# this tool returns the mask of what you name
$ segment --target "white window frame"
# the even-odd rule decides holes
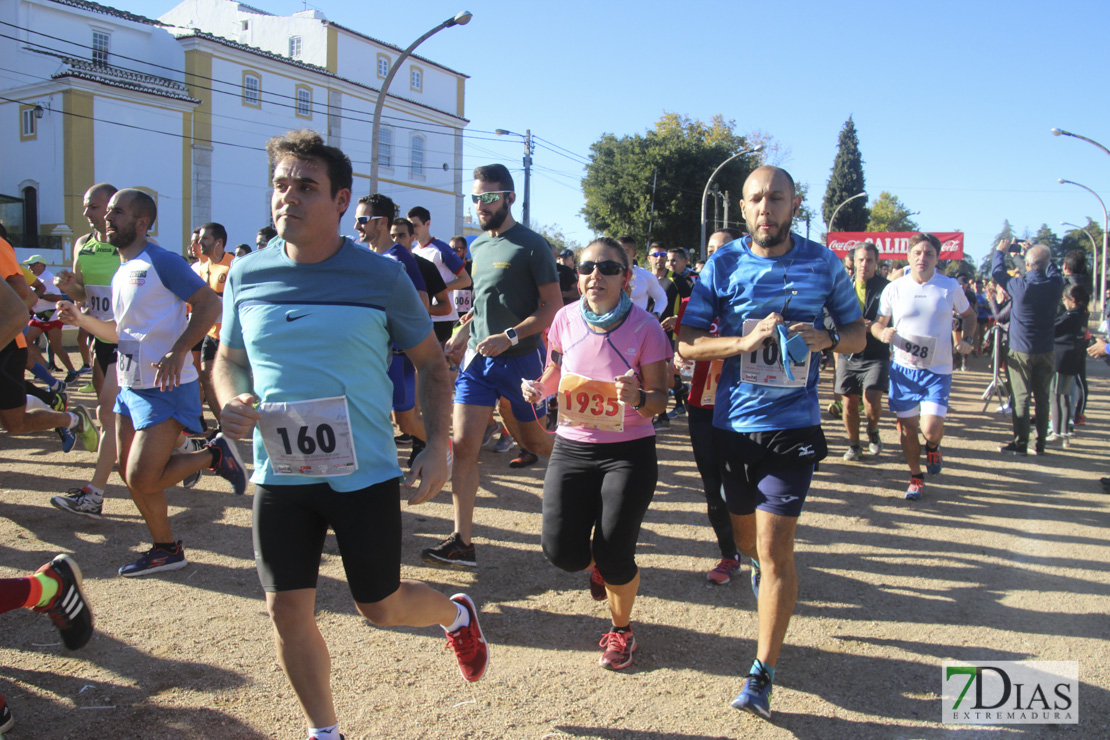
[[[20,140],[23,141],[33,140],[37,138],[37,119],[35,113],[36,105],[22,105],[19,107],[20,117]]]
[[[297,85],[295,92],[295,112],[298,117],[312,119],[312,89],[305,85]]]
[[[379,167],[392,169],[393,139],[394,139],[392,129],[385,127],[379,128],[379,154],[378,159]]]
[[[94,28],[92,29],[91,60],[93,64],[105,66],[109,65],[111,42],[111,33],[105,30]]]
[[[425,178],[426,142],[425,136],[420,135],[413,135],[410,141],[410,179]]]
[[[289,37],[289,57],[292,59],[301,59],[302,51],[302,37],[298,35]]]
[[[261,76],[258,72],[245,70],[242,77],[242,102],[245,106],[257,108],[261,108],[261,97],[262,91]],[[248,80],[252,80],[256,82],[256,87],[252,89],[248,86]]]
[[[410,89],[415,92],[421,92],[423,91],[422,87],[424,71],[421,67],[414,65],[410,66]]]
[[[377,76],[380,79],[384,79],[388,76],[392,63],[390,57],[387,55],[382,53],[378,53],[376,66]]]

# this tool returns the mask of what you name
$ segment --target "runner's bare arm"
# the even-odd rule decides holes
[[[412,486],[416,480],[421,480],[418,489],[408,501],[410,505],[420,504],[434,497],[445,485],[450,475],[448,460],[450,445],[451,382],[445,359],[434,333],[429,333],[421,343],[405,351],[417,371],[417,388],[426,431],[426,449],[417,456],[405,481],[405,486]]]
[[[154,381],[155,385],[163,390],[171,390],[179,385],[181,372],[187,359],[191,361],[191,348],[201,341],[220,316],[222,309],[221,297],[205,284],[186,300],[193,308],[186,329],[174,344],[169,353],[151,365],[157,369]]]
[[[253,394],[252,379],[248,355],[245,349],[235,349],[221,342],[218,349],[212,376],[214,388],[221,411],[221,431],[230,438],[236,440],[242,439],[251,433],[261,414],[253,407],[257,399]]]
[[[957,351],[963,354],[969,354],[974,348],[971,343],[967,341],[963,338],[968,336],[975,337],[977,329],[977,312],[976,308],[973,304],[963,313],[959,315],[962,320],[961,335],[960,339],[956,346]]]
[[[83,274],[80,268],[78,259],[80,249],[91,236],[87,233],[78,239],[73,248],[73,268],[72,273],[63,270],[57,275],[56,286],[74,302],[83,302],[87,300],[87,295],[84,289]]]
[[[557,392],[561,376],[561,363],[562,353],[557,348],[551,347],[551,360],[545,368],[539,379],[533,380],[522,378],[521,386],[523,398],[526,402],[534,404],[543,398],[552,395]]]
[[[550,326],[557,312],[563,305],[558,281],[538,286],[540,304],[537,310],[514,327],[520,340],[530,336],[541,333]],[[511,347],[512,343],[504,333],[499,333],[488,337],[478,344],[476,348],[479,354],[491,357],[496,357]]]
[[[870,328],[871,334],[878,340],[888,344],[892,341],[895,333],[894,327],[889,327],[890,316],[879,315]]]
[[[774,312],[760,321],[746,337],[731,336],[714,337],[708,331],[682,325],[679,332],[679,351],[683,358],[696,361],[722,359],[753,351],[761,347],[764,341],[772,336],[776,327],[783,322],[782,316]]]
[[[56,305],[59,315],[59,319],[65,323],[84,329],[98,339],[109,344],[118,343],[118,333],[116,323],[112,321],[103,321],[81,311],[70,301],[59,301]]]
[[[671,376],[670,363],[664,359],[641,366],[643,384],[641,385],[637,376],[630,371],[616,379],[619,397],[622,402],[633,407],[642,401],[643,405],[635,411],[642,417],[652,417],[665,412],[668,402],[668,394],[667,390]]]

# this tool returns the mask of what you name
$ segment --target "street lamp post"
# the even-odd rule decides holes
[[[703,259],[706,258],[706,219],[707,201],[710,188],[717,174],[728,164],[739,157],[760,152],[763,148],[762,143],[751,149],[743,151],[731,156],[720,164],[713,172],[709,178],[704,189],[701,204],[701,216],[700,239],[698,252]]]
[[[1092,189],[1084,185],[1069,180],[1059,179],[1059,184],[1070,184],[1078,186],[1094,195],[1099,202],[1104,214],[1103,243],[1100,274],[1096,276],[1095,285],[1099,292],[1099,302],[1100,312],[1105,309],[1106,276],[1107,262],[1107,247],[1108,239],[1107,230],[1110,225],[1110,221],[1105,204],[1100,196]]]
[[[472,14],[468,11],[463,11],[433,28],[414,41],[393,63],[380,89],[374,111],[372,130],[371,161],[370,174],[370,193],[378,192],[379,140],[381,120],[384,105],[391,83],[402,64],[421,43],[439,31],[457,25],[466,25],[472,19]]]
[[[844,201],[840,203],[834,211],[826,227],[826,235],[825,239],[827,247],[829,237],[829,233],[830,233],[836,217],[840,209],[849,202],[857,198],[866,196],[866,192],[862,192],[844,200]]]
[[[1060,221],[1060,226],[1070,226],[1077,230],[1079,230],[1086,234],[1091,242],[1094,257],[1097,259],[1098,253],[1098,246],[1093,237],[1087,229],[1073,223]],[[1097,280],[1096,283],[1093,287],[1097,287]]]
[[[531,228],[530,221],[530,174],[532,162],[533,142],[531,135],[530,129],[526,129],[526,133],[522,135],[505,129],[495,129],[494,133],[500,136],[510,135],[515,136],[520,136],[524,141],[525,151],[523,159],[523,163],[525,175],[524,190],[522,209],[522,222],[526,227]]]
[[[1096,141],[1084,136],[1056,128],[1051,129],[1051,133],[1056,136],[1068,136],[1086,141],[1094,145],[1110,156],[1110,151],[1104,146]]]

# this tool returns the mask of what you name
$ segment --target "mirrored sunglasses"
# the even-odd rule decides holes
[[[476,204],[480,202],[484,204],[490,204],[496,202],[500,199],[502,194],[511,193],[511,189],[504,191],[494,191],[478,194],[472,194],[470,195],[472,202]]]
[[[364,225],[370,221],[387,218],[384,216],[368,216],[365,215],[361,216],[356,216],[356,223],[360,225]]]

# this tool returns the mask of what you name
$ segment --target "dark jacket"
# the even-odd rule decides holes
[[[874,276],[866,282],[863,310],[863,318],[867,321],[875,321],[878,315],[881,293],[891,282],[877,272]],[[866,345],[863,351],[848,356],[853,360],[873,360],[890,359],[890,346],[877,339],[868,331],[866,335]]]
[[[1055,372],[1066,375],[1080,375],[1084,371],[1086,358],[1088,311],[1074,307],[1055,319]]]
[[[1060,302],[1064,287],[1063,275],[1052,261],[1046,270],[1029,271],[1024,277],[1012,278],[1006,270],[1005,254],[996,250],[992,254],[992,278],[1005,289],[1012,299],[1009,345],[1012,351],[1030,354],[1045,354],[1054,352],[1054,323],[1057,306]]]

